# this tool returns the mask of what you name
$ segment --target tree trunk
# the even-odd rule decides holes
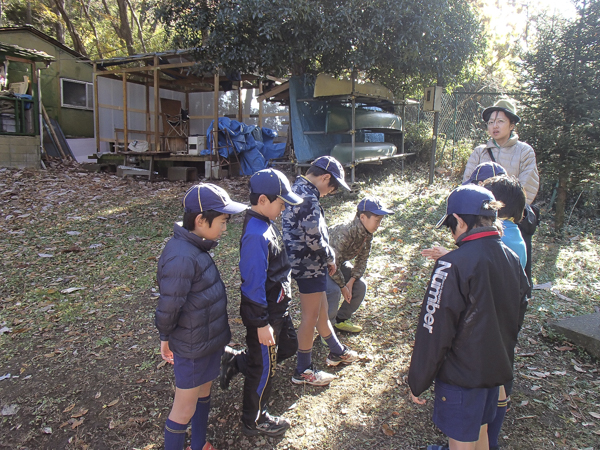
[[[120,28],[121,38],[124,40],[127,47],[128,54],[131,55],[137,54],[136,53],[134,46],[133,38],[130,25],[129,24],[127,11],[128,7],[127,4],[127,0],[117,0],[119,10]]]
[[[60,20],[56,20],[54,24],[54,27],[56,38],[59,42],[63,44],[65,43],[64,38],[64,28]],[[49,1],[49,6],[54,14],[58,17],[60,17],[60,13],[53,1]]]
[[[568,175],[565,169],[559,172],[559,179],[557,191],[556,209],[555,222],[555,227],[556,231],[561,231],[564,225],[565,217],[565,210],[567,194],[567,187]]]
[[[86,57],[88,56],[85,48],[78,33],[66,12],[64,8],[64,0],[54,0],[55,5],[59,11],[62,18],[66,25],[73,42],[74,50]]]
[[[103,56],[99,41],[99,40],[96,28],[92,19],[89,13],[88,6],[86,5],[84,0],[79,0],[81,4],[89,24],[94,34],[95,39],[95,43],[97,50],[98,54],[98,58],[103,59]]]
[[[133,18],[136,24],[138,32],[138,37],[142,46],[143,52],[145,53],[147,52],[145,44],[143,37],[142,28],[134,9],[132,5],[130,0],[126,0],[127,3],[131,12]]]

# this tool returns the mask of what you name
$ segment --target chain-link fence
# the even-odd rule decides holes
[[[498,92],[462,92],[458,91],[451,94],[442,94],[442,103],[439,117],[438,134],[445,136],[447,140],[452,141],[454,145],[458,142],[468,140],[475,142],[484,142],[487,138],[487,134],[481,118],[481,112],[487,107],[492,106],[497,99],[502,94]],[[404,120],[406,124],[424,122],[433,127],[434,113],[423,111],[423,98],[418,104],[412,105],[406,107]]]

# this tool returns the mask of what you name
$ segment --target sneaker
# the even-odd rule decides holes
[[[341,331],[352,333],[359,333],[362,331],[362,327],[358,325],[354,324],[348,319],[341,322],[335,323],[334,326],[337,329]]]
[[[330,352],[326,359],[326,364],[329,366],[336,366],[341,363],[346,365],[351,364],[359,359],[356,351],[350,349],[346,346],[344,346],[344,352],[340,355],[335,355]]]
[[[202,449],[203,450],[216,450],[209,442],[205,442],[205,444]],[[189,446],[185,449],[188,450],[192,450],[191,446]]]
[[[239,371],[236,362],[236,356],[242,352],[235,350],[228,346],[226,346],[223,354],[221,358],[221,365],[219,381],[222,390],[227,390],[229,386],[231,380]]]
[[[316,370],[311,366],[301,373],[295,371],[291,381],[295,384],[307,384],[315,386],[326,386],[338,376],[331,374]]]
[[[271,416],[267,413],[264,417],[264,422],[250,426],[246,424],[242,421],[242,432],[247,436],[256,436],[260,434],[273,437],[282,435],[289,429],[291,424],[289,420],[282,417],[277,417]]]

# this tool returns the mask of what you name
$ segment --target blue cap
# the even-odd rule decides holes
[[[386,215],[393,214],[394,211],[385,208],[380,201],[376,198],[372,196],[364,197],[357,205],[357,209],[358,213],[367,211],[377,215]]]
[[[313,166],[319,167],[325,170],[333,176],[339,183],[343,187],[349,191],[351,190],[345,181],[345,173],[342,165],[334,157],[330,156],[321,156],[312,162]]]
[[[254,173],[250,179],[250,192],[255,194],[276,195],[288,204],[295,205],[302,203],[303,199],[291,191],[291,187],[288,178],[281,172],[274,169],[264,169]]]
[[[499,164],[495,162],[485,162],[478,165],[472,173],[469,179],[462,184],[464,185],[472,183],[477,183],[481,181],[485,181],[486,179],[491,178],[495,176],[506,175],[505,169]]]
[[[212,210],[225,214],[235,214],[241,212],[248,208],[244,204],[232,201],[226,191],[220,187],[213,184],[205,183],[201,183],[193,186],[187,191],[182,200],[185,212],[200,213],[207,211]]]
[[[497,210],[486,208],[490,202],[495,201],[495,196],[488,190],[478,185],[470,184],[459,187],[452,191],[448,197],[446,213],[436,224],[436,229],[445,224],[447,217],[453,214],[464,214],[486,216],[497,216]]]

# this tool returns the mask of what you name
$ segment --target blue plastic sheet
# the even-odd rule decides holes
[[[261,128],[254,125],[247,125],[241,122],[224,117],[220,117],[218,121],[219,136],[218,140],[219,154],[223,157],[230,159],[235,158],[234,154],[238,154],[241,166],[241,170],[244,175],[250,175],[267,167],[269,160],[283,157],[285,150],[285,143],[274,144],[273,140],[277,135],[276,131],[266,128]],[[213,136],[212,132],[213,128],[213,120],[207,130],[207,149],[201,152],[202,155],[209,155],[211,151]]]

